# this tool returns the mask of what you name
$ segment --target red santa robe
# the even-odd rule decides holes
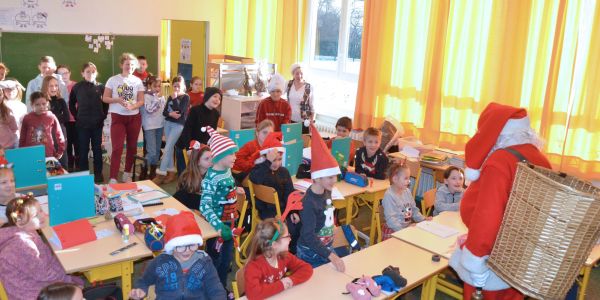
[[[486,261],[491,252],[498,234],[515,176],[518,159],[512,154],[504,150],[496,150],[487,159],[482,166],[479,179],[471,183],[461,201],[460,212],[462,220],[469,230],[467,239],[462,249],[457,249],[451,259],[451,265],[465,282],[464,299],[468,300],[475,289],[471,284],[470,273],[478,273],[478,269],[483,265],[481,261]],[[511,288],[494,273],[490,269],[490,275],[484,287],[484,299],[524,299],[523,295],[516,290]],[[510,147],[523,155],[529,162],[542,167],[550,168],[550,164],[546,157],[532,144],[523,144]]]

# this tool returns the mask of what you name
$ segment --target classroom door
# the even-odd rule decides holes
[[[209,26],[208,22],[204,21],[166,20],[161,20],[161,77],[165,79],[169,79],[180,73],[185,79],[188,87],[192,77],[197,76],[201,77],[204,84],[206,73],[206,66],[208,59],[208,34]]]

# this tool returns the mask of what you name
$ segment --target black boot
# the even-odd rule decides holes
[[[146,165],[144,163],[141,168],[139,178],[138,180],[147,180],[148,178],[148,169]]]
[[[97,183],[104,183],[104,179],[103,175],[101,171],[100,172],[96,172],[95,170],[94,177],[94,182]]]

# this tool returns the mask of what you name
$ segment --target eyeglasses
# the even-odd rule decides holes
[[[281,240],[282,239],[286,239],[287,238],[291,239],[291,237],[288,233],[288,235],[281,236],[279,239]]]
[[[186,251],[187,250],[191,251],[195,251],[199,249],[199,244],[189,244],[191,245],[177,246],[174,249],[174,250],[179,253],[182,253]]]

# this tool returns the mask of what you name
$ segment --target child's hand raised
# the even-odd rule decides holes
[[[276,149],[272,149],[268,151],[266,155],[266,159],[272,162],[277,158],[278,150]]]
[[[143,299],[146,295],[146,293],[141,289],[132,289],[129,294],[129,298],[137,300],[139,299]]]

